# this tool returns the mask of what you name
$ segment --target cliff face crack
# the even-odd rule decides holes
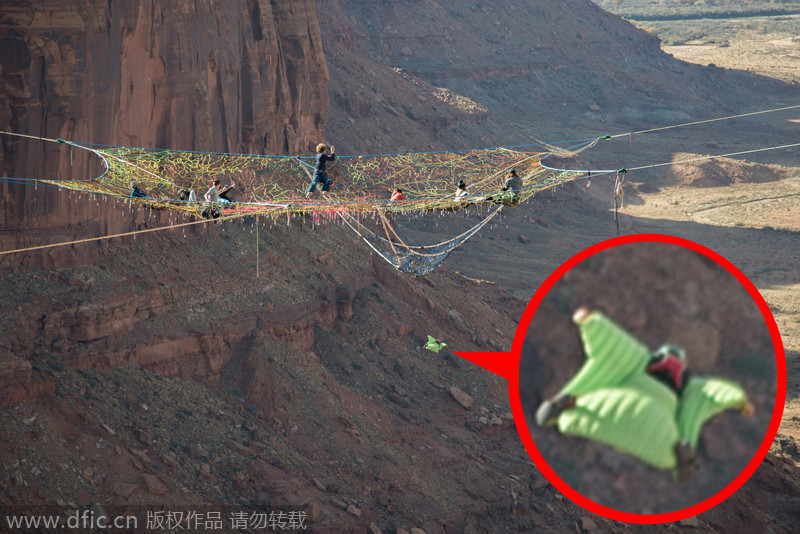
[[[83,14],[49,3],[42,12],[54,20],[69,20],[69,24],[48,29],[38,25],[24,25],[25,16],[10,19],[7,35],[0,42],[0,65],[15,81],[4,86],[0,100],[14,130],[53,137],[90,139],[111,145],[178,146],[249,153],[278,153],[285,145],[284,121],[291,115],[295,125],[302,125],[290,142],[289,152],[302,152],[323,136],[323,124],[316,118],[328,112],[327,73],[317,17],[304,0],[287,0],[271,11],[269,3],[252,0],[225,11],[226,16],[214,16],[223,10],[216,3],[184,9],[180,3],[155,3],[120,11],[114,2],[99,3]],[[40,157],[41,148],[32,144],[3,164],[4,176],[85,176],[90,164],[77,161],[72,169],[68,153]],[[243,99],[251,98],[252,119],[244,121]],[[293,53],[287,57],[279,48],[281,41],[294,43]],[[213,52],[218,73],[210,70],[205,58]],[[286,71],[286,62],[291,62],[292,80],[274,74]],[[221,94],[225,101],[224,109],[218,100]],[[246,129],[265,134],[251,135]]]
[[[255,41],[260,41],[264,39],[262,26],[261,23],[261,14],[260,7],[257,0],[247,0],[247,9],[250,17],[251,29],[253,33],[253,37]]]

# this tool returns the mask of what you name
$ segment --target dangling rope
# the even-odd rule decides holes
[[[624,203],[624,191],[623,189],[624,175],[628,170],[624,167],[616,172],[613,192],[614,200],[614,217],[616,228],[616,235],[620,236],[619,223],[618,210]],[[623,174],[623,176],[619,175]]]
[[[385,215],[382,211],[378,211],[380,218],[386,237],[385,243],[386,241],[390,245],[395,257],[399,258],[400,256],[397,252],[393,242],[392,242],[389,230],[391,227]],[[397,268],[401,268],[401,263],[398,258],[395,266]]]
[[[390,232],[398,241],[381,237],[358,221],[350,214],[340,214],[343,221],[374,251],[386,261],[399,270],[417,276],[429,274],[439,265],[444,262],[450,253],[478,232],[500,212],[504,206],[501,205],[481,221],[460,235],[446,241],[434,245],[422,246],[412,246],[407,244],[400,238],[385,216],[380,219],[388,238]]]
[[[259,217],[257,214],[255,218],[256,222],[256,229],[256,277],[259,278]]]

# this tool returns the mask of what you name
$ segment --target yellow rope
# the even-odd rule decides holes
[[[36,136],[6,131],[0,131],[0,134],[4,134],[9,135],[33,139],[57,143],[58,141],[57,139],[53,139]]]
[[[401,264],[400,256],[396,250],[394,244],[391,239],[389,232],[390,226],[383,211],[379,211],[378,213],[384,229],[384,231],[386,234],[387,241],[390,245],[391,248],[394,255],[397,259],[397,263],[396,268],[400,268]],[[394,229],[392,227],[392,233],[394,233]]]
[[[56,243],[5,251],[0,251],[0,256],[15,253],[39,250],[61,246],[77,244],[98,241],[120,237],[132,236],[141,234],[173,229],[199,224],[214,222],[218,222],[240,218],[246,215],[253,215],[252,214],[238,214],[222,217],[215,219],[204,219],[163,227],[140,230],[116,234]]]

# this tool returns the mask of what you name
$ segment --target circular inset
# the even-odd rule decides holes
[[[749,478],[766,455],[779,426],[786,395],[786,363],[776,323],[758,290],[736,267],[716,253],[693,242],[669,236],[642,234],[613,239],[589,248],[567,261],[546,280],[528,305],[515,336],[512,354],[519,354],[519,373],[509,377],[511,403],[520,436],[537,467],[560,492],[586,509],[612,519],[636,523],[672,522],[701,513],[727,498]]]

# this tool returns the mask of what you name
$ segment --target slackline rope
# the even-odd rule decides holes
[[[627,171],[639,170],[663,166],[672,165],[697,161],[734,156],[742,155],[759,152],[796,147],[800,146],[800,143],[791,144],[762,148],[749,150],[719,155],[709,156],[704,156],[669,162],[660,163],[636,167],[628,168]]]
[[[733,119],[762,114],[793,109],[800,108],[800,104],[789,106],[740,114],[723,117],[704,120],[685,123],[636,131],[608,136],[605,139],[610,139],[628,136],[635,134],[647,133],[675,128],[683,127]]]
[[[50,244],[23,248],[5,251],[0,251],[0,256],[15,253],[32,251],[68,245],[98,241],[120,237],[132,236],[141,234],[173,229],[212,222],[219,222],[243,217],[247,215],[252,215],[251,212],[246,214],[238,214],[230,216],[220,217],[216,219],[202,219],[185,223],[176,224],[162,227],[140,230],[109,235]]]
[[[174,225],[70,241],[24,248],[6,251],[0,251],[0,256],[20,252],[39,250],[67,245],[98,241],[184,227],[211,222],[230,220],[253,214],[245,213],[213,219],[202,219]],[[585,148],[588,148],[601,139],[610,139],[677,128],[734,119],[768,113],[800,108],[800,104],[710,119],[641,130],[619,134],[605,136],[597,138]],[[800,146],[800,143],[795,143],[711,156],[705,156],[669,162],[665,162],[626,169],[626,171],[639,170],[718,158],[728,157]],[[0,131],[0,134],[8,135],[75,146],[91,152],[100,157],[108,171],[108,164],[104,156],[96,150],[79,144],[68,141],[6,131]],[[619,172],[619,170],[596,170],[562,169],[550,167],[542,163],[543,157],[539,165],[549,170],[565,172],[581,172],[590,177],[593,171],[596,175]],[[501,210],[499,208],[476,226],[482,226]],[[152,173],[114,156],[111,156],[123,163],[152,174]],[[361,237],[361,233],[355,228],[339,213],[343,221]],[[441,245],[452,242],[473,230],[474,227],[463,234],[440,244]],[[420,254],[401,241],[412,253],[427,256],[429,254]],[[296,157],[297,161],[304,166],[310,166]],[[389,238],[388,242],[394,250],[394,244]],[[392,233],[396,234],[392,227]],[[561,152],[566,150],[554,151]]]
[[[612,139],[616,138],[677,128],[727,120],[800,108],[800,104],[727,116],[659,127],[605,136],[583,140],[580,141],[587,141],[603,139]],[[96,151],[88,147],[60,139],[55,139],[18,133],[7,131],[0,131],[0,134],[22,137],[39,140],[58,143],[64,143],[77,146],[96,153]],[[569,141],[555,141],[557,142],[537,143],[530,145],[518,145],[512,148],[516,148],[535,145],[555,145]],[[313,168],[313,166],[302,161],[300,156],[283,156],[283,157],[296,159],[303,165]],[[347,158],[370,157],[365,155],[360,156],[354,155],[352,156],[339,156],[342,158]],[[214,153],[214,154],[231,155],[228,153]],[[508,147],[495,147],[498,148],[510,148]],[[267,157],[263,155],[255,155],[258,156]],[[132,148],[130,147],[120,147],[123,148]]]
[[[789,144],[762,148],[717,155],[702,156],[694,158],[653,164],[635,167],[612,170],[605,169],[601,170],[583,169],[563,169],[550,167],[540,162],[541,166],[549,170],[565,172],[575,172],[584,173],[588,177],[614,173],[624,170],[623,172],[646,169],[664,166],[675,165],[691,162],[742,155],[760,152],[796,147],[800,146],[800,143]]]

